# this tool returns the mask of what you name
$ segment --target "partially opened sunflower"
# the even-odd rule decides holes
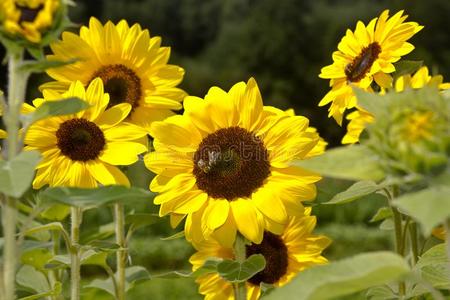
[[[97,77],[102,79],[105,90],[110,96],[110,106],[121,103],[129,103],[132,107],[127,116],[129,121],[143,127],[148,128],[153,121],[159,121],[175,113],[171,111],[181,109],[181,102],[186,95],[184,91],[176,87],[182,80],[184,75],[184,70],[177,66],[168,64],[170,53],[170,48],[161,46],[161,37],[150,37],[149,30],[143,30],[137,23],[130,27],[124,19],[116,25],[109,21],[104,26],[95,18],[91,17],[88,27],[81,27],[79,35],[66,31],[62,35],[62,40],[51,44],[51,48],[54,54],[46,56],[50,60],[65,61],[73,59],[78,59],[75,63],[48,70],[48,75],[57,81],[45,84],[40,88],[45,89],[65,90],[72,81],[79,80],[85,87]]]
[[[35,107],[39,107],[45,101],[53,101],[64,98],[77,97],[84,100],[91,106],[87,109],[76,114],[48,118],[37,122],[30,126],[25,137],[25,150],[38,150],[42,154],[43,158],[37,167],[37,173],[32,186],[37,190],[45,185],[90,188],[96,187],[100,184],[105,185],[119,184],[129,186],[129,181],[117,165],[130,165],[138,160],[138,155],[146,151],[147,147],[142,140],[146,138],[146,132],[143,128],[123,121],[132,109],[131,105],[127,103],[118,104],[109,108],[109,95],[105,93],[101,79],[97,78],[85,89],[82,83],[78,81],[71,84],[68,91],[62,94],[48,90],[44,90],[44,99],[36,99],[33,103]]]
[[[228,92],[216,87],[211,88],[205,98],[187,97],[184,101],[184,113],[153,124],[150,131],[154,139],[155,152],[149,153],[145,158],[146,166],[157,175],[149,186],[151,190],[159,193],[153,202],[160,205],[160,216],[171,214],[173,226],[187,216],[185,227],[187,240],[194,242],[213,236],[225,245],[233,245],[237,230],[246,238],[255,243],[261,243],[265,229],[280,234],[290,215],[302,215],[304,208],[301,201],[314,199],[316,195],[315,184],[321,177],[293,165],[293,161],[320,153],[315,149],[320,139],[318,134],[310,128],[308,119],[301,116],[291,116],[287,113],[272,107],[263,106],[259,89],[254,79],[250,79],[247,83],[241,82],[234,85]]]
[[[338,44],[338,50],[333,53],[333,64],[322,68],[319,78],[330,79],[331,90],[320,100],[319,107],[331,103],[329,110],[329,117],[333,117],[341,125],[345,110],[357,106],[357,101],[352,87],[357,87],[367,91],[373,91],[371,86],[373,82],[382,88],[392,87],[392,78],[390,74],[397,71],[393,63],[399,61],[401,57],[410,53],[415,47],[407,41],[424,27],[415,22],[405,22],[407,15],[403,15],[403,10],[389,18],[389,10],[384,10],[379,17],[371,20],[367,26],[359,20],[354,31],[348,29],[345,35]]]
[[[313,266],[323,264],[327,262],[326,258],[321,255],[322,251],[332,242],[327,237],[319,235],[314,235],[312,232],[316,224],[316,217],[310,216],[311,208],[306,208],[304,216],[290,218],[288,223],[279,235],[266,231],[261,244],[253,244],[246,246],[246,257],[256,254],[261,254],[265,257],[266,263],[265,269],[255,275],[246,282],[247,290],[247,300],[254,300],[259,299],[261,292],[260,284],[263,283],[279,287],[284,285],[300,272]],[[232,284],[219,276],[217,273],[210,273],[200,277],[196,280],[199,285],[199,292],[205,296],[205,300],[234,300]],[[193,266],[193,270],[196,270],[204,264],[206,260],[213,258],[234,259],[233,249],[222,245],[213,240],[208,240],[195,245],[197,252],[191,256],[190,261]]]

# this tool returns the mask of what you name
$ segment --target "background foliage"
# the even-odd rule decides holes
[[[71,20],[78,24],[86,24],[90,15],[104,21],[126,19],[131,23],[138,22],[145,28],[149,28],[152,35],[162,35],[163,45],[172,46],[171,63],[184,66],[186,74],[182,87],[192,95],[203,96],[211,85],[217,85],[227,90],[234,83],[254,76],[260,85],[265,103],[286,109],[293,107],[297,113],[307,116],[331,146],[338,145],[345,131],[328,118],[326,108],[318,108],[317,104],[328,89],[328,81],[317,78],[321,67],[331,63],[331,54],[347,28],[354,28],[357,20],[367,22],[386,8],[396,11],[404,8],[411,19],[425,25],[425,29],[412,39],[417,49],[405,59],[423,59],[434,73],[440,73],[450,81],[450,41],[448,37],[450,2],[446,0],[375,1],[369,0],[224,0],[95,0],[77,0],[77,7],[71,9]],[[382,231],[378,230],[379,223],[369,223],[370,219],[384,202],[376,196],[339,207],[316,204],[330,200],[334,194],[351,184],[345,181],[329,180],[320,183],[318,199],[314,205],[314,212],[318,217],[318,232],[328,234],[335,242],[324,254],[331,259],[340,258],[362,252],[392,248],[391,234],[392,224],[382,222]],[[140,229],[132,240],[130,254],[134,264],[143,265],[153,274],[162,273],[169,270],[190,268],[186,260],[194,251],[184,238],[164,241],[159,238],[170,236],[180,230],[171,230],[167,218],[154,225]],[[196,292],[197,287],[191,279],[168,280],[155,279],[136,289],[131,299],[145,299],[151,288],[154,299],[200,299]],[[106,234],[112,230],[109,207],[86,212],[81,232],[88,234],[95,232]],[[134,181],[138,186],[147,187],[151,177],[141,164],[129,170]],[[31,77],[28,100],[38,96],[37,86],[48,79],[43,74]],[[82,268],[83,278],[88,280],[102,272],[98,267],[86,266]],[[132,208],[137,212],[157,212],[157,208],[151,203]],[[107,295],[87,291],[85,299],[108,299]],[[0,74],[0,88],[4,89],[6,84],[5,70],[3,65]],[[356,295],[347,299],[358,299]],[[437,241],[430,240],[430,246]]]

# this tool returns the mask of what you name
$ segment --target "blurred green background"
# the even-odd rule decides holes
[[[172,47],[171,63],[180,65],[187,71],[182,86],[190,95],[204,96],[210,86],[216,85],[228,90],[235,82],[246,80],[251,76],[255,77],[260,86],[266,105],[273,105],[283,109],[294,108],[297,114],[306,115],[332,147],[338,145],[345,131],[327,117],[327,108],[318,108],[317,104],[328,88],[328,81],[317,78],[321,67],[331,63],[331,55],[347,28],[353,29],[359,19],[366,23],[388,7],[393,13],[404,8],[411,19],[425,26],[424,30],[411,39],[417,49],[406,58],[422,60],[435,73],[443,74],[446,79],[450,78],[450,41],[448,32],[450,11],[450,0],[395,0],[302,0],[80,0],[76,0],[77,6],[71,9],[71,20],[78,24],[86,24],[90,16],[95,16],[102,21],[126,19],[131,23],[138,22],[152,34],[162,36],[164,45]],[[383,200],[376,196],[343,206],[319,205],[327,201],[336,193],[349,186],[348,182],[325,180],[320,183],[318,199],[314,204],[314,212],[318,217],[317,232],[328,235],[334,242],[324,254],[332,260],[367,251],[392,248],[390,224],[383,224],[384,231],[379,229],[379,224],[368,222],[380,206],[384,206]],[[133,264],[145,266],[152,275],[178,269],[190,269],[186,259],[193,253],[192,247],[182,239],[164,241],[159,238],[170,236],[182,229],[170,229],[167,219],[163,219],[161,223],[139,230],[133,238],[130,247],[131,260]],[[199,299],[195,283],[188,279],[171,280],[155,279],[137,287],[130,295],[130,299],[170,300],[175,299]],[[111,212],[107,209],[88,211],[84,220],[82,232],[89,233],[109,230],[105,224],[111,223]],[[129,170],[137,185],[147,187],[151,176],[140,164]],[[49,79],[42,75],[31,77],[28,99],[38,96],[36,86]],[[149,203],[127,209],[139,212],[157,212],[158,208]],[[108,299],[107,294],[86,290],[84,299]],[[85,268],[83,274],[86,280],[99,275],[100,270],[93,268]],[[347,299],[364,299],[362,294],[352,296]],[[6,82],[3,68],[0,77],[2,83]]]

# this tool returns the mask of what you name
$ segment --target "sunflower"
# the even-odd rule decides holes
[[[253,243],[261,243],[265,229],[276,233],[282,229],[289,216],[302,214],[304,209],[301,201],[315,199],[316,189],[314,183],[320,180],[320,176],[292,165],[292,162],[320,152],[315,149],[319,142],[319,136],[314,130],[308,129],[309,122],[307,118],[300,116],[289,116],[286,112],[263,105],[258,87],[254,79],[250,79],[247,84],[243,82],[237,83],[227,92],[217,87],[212,87],[204,99],[188,96],[184,101],[184,113],[153,124],[149,133],[155,138],[154,143],[155,152],[149,153],[145,158],[146,166],[157,175],[150,185],[150,190],[161,193],[154,199],[155,204],[160,204],[160,216],[171,214],[171,225],[176,225],[186,216],[185,230],[187,239],[193,242],[213,236],[226,245],[232,245],[237,231]]]
[[[327,237],[311,234],[316,224],[316,217],[310,216],[311,208],[305,208],[305,216],[291,217],[281,234],[277,235],[267,231],[264,232],[264,238],[260,244],[252,244],[246,246],[246,257],[255,254],[262,254],[266,260],[266,265],[265,269],[255,275],[246,282],[247,290],[247,299],[251,300],[255,300],[259,298],[261,292],[260,287],[260,283],[270,284],[276,287],[279,287],[284,285],[300,272],[312,266],[327,263],[326,257],[321,256],[321,252],[332,242]],[[199,285],[199,292],[204,295],[206,300],[215,300],[234,299],[232,285],[228,282],[220,277],[217,273],[212,273],[201,276],[196,280]],[[190,262],[195,270],[202,266],[206,260],[211,258],[234,259],[233,249],[221,245],[213,239],[202,242],[195,246],[197,252],[191,256]]]
[[[150,37],[149,30],[142,30],[138,23],[130,27],[124,19],[116,25],[108,21],[104,26],[95,18],[90,18],[89,27],[82,26],[79,36],[73,33],[64,32],[60,41],[51,44],[51,48],[54,54],[46,56],[50,60],[66,61],[74,58],[78,59],[75,63],[48,70],[48,75],[57,81],[44,84],[41,89],[65,90],[72,81],[79,80],[85,87],[96,78],[100,77],[103,81],[105,90],[110,96],[110,106],[121,103],[128,103],[133,107],[128,116],[129,122],[148,128],[153,121],[163,119],[175,113],[171,111],[181,109],[181,102],[186,95],[184,91],[176,87],[181,82],[184,75],[184,70],[177,66],[167,64],[170,54],[170,47],[160,47],[161,37]]]
[[[55,101],[62,98],[75,97],[81,98],[91,105],[87,110],[71,115],[52,117],[37,122],[30,126],[25,137],[25,150],[36,150],[42,153],[43,158],[37,167],[37,172],[33,185],[34,189],[38,189],[47,184],[51,186],[66,186],[88,188],[97,187],[99,183],[103,185],[119,184],[129,186],[129,181],[116,165],[130,165],[138,160],[138,155],[146,151],[147,147],[141,141],[146,135],[146,131],[140,127],[130,123],[122,122],[126,117],[132,108],[130,104],[126,103],[117,104],[107,109],[109,105],[109,95],[105,93],[101,79],[97,78],[92,81],[86,89],[80,81],[71,84],[68,91],[62,94],[49,90],[44,90],[44,99],[36,99],[33,103],[35,107],[39,107],[45,101]]]
[[[11,35],[21,35],[27,40],[33,43],[39,43],[42,37],[42,33],[47,29],[52,26],[54,17],[56,11],[61,5],[60,0],[3,0],[0,4],[0,17],[2,20],[4,30]]]
[[[408,74],[400,77],[395,81],[394,87],[397,93],[409,88],[417,89],[426,86],[437,86],[441,90],[450,89],[450,83],[443,83],[443,79],[442,75],[430,76],[427,66],[423,66],[412,75]],[[348,115],[347,115],[346,119],[350,121],[347,127],[347,132],[342,141],[343,144],[350,144],[358,142],[361,133],[370,122],[371,124],[374,120],[373,116],[368,112],[361,108],[359,108]]]
[[[319,107],[331,103],[329,110],[329,117],[331,116],[341,125],[344,111],[357,105],[357,101],[352,88],[355,86],[367,91],[373,91],[371,87],[373,81],[382,88],[389,88],[392,84],[392,78],[390,74],[396,71],[394,63],[414,49],[413,45],[406,41],[423,28],[415,22],[404,22],[408,15],[403,15],[403,11],[398,12],[389,19],[389,10],[384,10],[379,17],[371,20],[367,26],[358,20],[355,31],[348,30],[338,45],[338,50],[333,53],[333,64],[322,68],[319,78],[330,79],[331,90],[320,100]]]

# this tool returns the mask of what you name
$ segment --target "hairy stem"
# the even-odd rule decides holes
[[[80,226],[82,219],[82,212],[80,208],[76,207],[71,207],[71,245],[70,249],[71,265],[71,300],[79,300],[80,298],[80,247],[79,242],[80,230]]]
[[[117,285],[116,298],[119,300],[125,300],[125,283],[126,279],[125,275],[125,271],[127,260],[127,248],[125,236],[125,219],[124,208],[123,204],[117,203],[114,205],[115,225],[115,229],[116,241],[120,248],[118,250],[116,254],[117,264]]]
[[[20,109],[24,101],[26,89],[26,83],[29,75],[18,70],[22,62],[22,53],[18,54],[10,54],[8,62],[8,106],[4,118],[5,123],[8,135],[7,140],[7,149],[6,160],[12,160],[22,148],[22,144],[19,139],[20,115]],[[3,270],[3,286],[4,291],[2,296],[6,300],[11,300],[15,299],[15,280],[17,257],[19,257],[16,236],[17,213],[16,202],[18,200],[7,196],[2,209],[2,214],[4,238],[4,246],[3,259],[4,263]]]
[[[234,247],[235,260],[241,263],[245,261],[246,257],[246,241],[244,237],[240,234],[238,232],[235,242]],[[246,283],[244,282],[239,282],[241,283],[237,283],[233,284],[234,296],[235,300],[246,300],[247,298]]]

